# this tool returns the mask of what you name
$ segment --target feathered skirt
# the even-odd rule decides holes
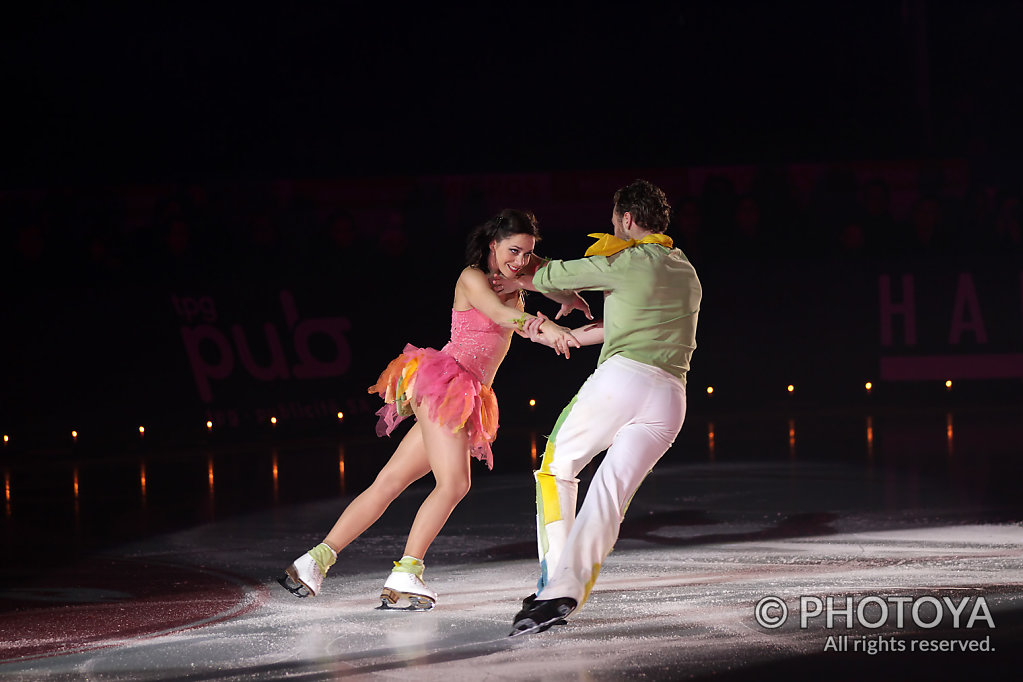
[[[412,405],[426,405],[429,418],[456,433],[463,431],[467,434],[471,454],[492,469],[493,461],[491,446],[498,428],[498,407],[495,393],[448,354],[431,348],[421,348],[408,344],[401,355],[391,361],[368,392],[380,394],[386,404],[376,413],[379,417],[376,429],[377,436],[389,435],[403,419],[413,414]]]

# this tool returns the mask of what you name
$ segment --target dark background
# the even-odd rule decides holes
[[[543,253],[570,257],[585,247],[585,233],[606,229],[612,191],[641,174],[665,186],[677,211],[670,231],[697,266],[707,290],[690,392],[694,408],[708,408],[702,387],[716,384],[719,403],[760,410],[778,403],[778,386],[794,381],[810,407],[861,400],[863,381],[877,377],[877,277],[919,276],[925,352],[942,352],[958,272],[975,272],[992,339],[965,352],[1016,352],[1021,344],[1019,256],[1021,2],[735,2],[400,5],[145,4],[46,2],[7,6],[0,21],[0,231],[3,262],[3,382],[0,427],[36,444],[60,440],[82,420],[122,435],[144,422],[191,439],[210,414],[254,430],[268,409],[289,404],[338,406],[369,424],[373,408],[363,390],[404,343],[443,345],[447,329],[446,306],[467,229],[507,204],[536,209],[545,233]],[[351,326],[352,366],[340,380],[264,382],[238,377],[219,385],[213,404],[199,401],[182,344],[171,296],[215,299],[223,331],[242,326],[260,355],[259,333],[266,322],[283,325],[279,293],[292,291],[303,318],[344,317]],[[595,352],[568,366],[515,345],[508,362],[529,372],[498,376],[504,420],[515,423],[527,396],[544,394],[543,409],[555,410],[592,368]],[[970,399],[1017,400],[1017,378],[974,386]],[[888,386],[888,401],[948,399],[944,391]],[[742,188],[733,179],[740,168],[752,168],[756,179]],[[813,178],[810,192],[793,192],[792,177]],[[702,181],[674,182],[696,168]],[[901,192],[904,208],[885,203]]]
[[[37,186],[60,181],[191,179],[210,177],[288,178],[336,175],[609,168],[956,155],[1015,161],[1020,152],[1020,2],[862,1],[853,2],[473,3],[423,6],[368,3],[208,3],[147,4],[50,2],[7,4],[0,27],[4,143],[3,180],[6,186]]]
[[[4,502],[0,557],[2,583],[22,588],[72,566],[76,554],[238,514],[354,494],[373,478],[396,440],[374,438],[376,400],[365,389],[406,342],[437,347],[447,341],[450,298],[467,230],[506,205],[536,210],[544,236],[542,254],[573,258],[587,246],[586,233],[608,229],[613,190],[640,176],[664,186],[676,210],[669,233],[695,263],[705,290],[689,385],[687,422],[664,463],[787,463],[747,475],[814,513],[787,515],[790,503],[755,511],[789,534],[825,529],[858,493],[857,478],[804,497],[800,485],[832,485],[814,464],[841,461],[878,486],[861,504],[921,524],[1019,521],[1021,371],[1017,365],[995,379],[959,376],[893,383],[878,376],[882,356],[1023,357],[1023,230],[1020,225],[1023,1],[934,0],[467,3],[6,2],[0,10],[0,431]],[[595,365],[597,348],[579,350],[570,362],[516,340],[494,384],[502,410],[494,474],[529,475],[557,415]],[[317,319],[344,326],[349,365],[330,377],[258,379],[236,359],[230,375],[211,379],[208,401],[198,391],[182,336],[204,328],[265,366],[274,334],[289,370],[299,362],[295,329]],[[887,276],[901,299],[906,276],[915,284],[917,343],[909,344],[899,323],[891,347],[881,343],[878,289]],[[666,523],[701,523],[729,508],[718,494],[678,500]],[[936,679],[973,662],[930,656],[921,671]],[[292,508],[279,516],[295,544],[309,531]],[[949,333],[974,313],[982,314],[986,335]],[[306,349],[325,361],[339,356],[321,335]],[[58,549],[39,562],[40,537]],[[203,535],[227,549],[244,540]],[[500,500],[488,505],[488,517],[501,518]],[[534,295],[528,309],[554,309]],[[931,498],[933,480],[950,499]],[[296,304],[290,321],[282,293]]]

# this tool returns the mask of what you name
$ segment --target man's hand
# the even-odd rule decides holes
[[[570,347],[578,348],[582,346],[568,328],[558,325],[541,312],[537,311],[537,316],[526,321],[521,331],[515,331],[520,335],[528,338],[532,341],[553,348],[558,354],[570,358]]]
[[[582,296],[576,292],[571,292],[572,299],[567,301],[562,302],[561,307],[555,317],[556,320],[570,313],[574,310],[580,310],[585,315],[587,319],[592,320],[593,318],[588,304]]]
[[[581,348],[580,342],[576,339],[568,328],[563,327],[548,319],[544,319],[541,325],[542,334],[546,341],[559,355],[564,355],[566,359],[570,357],[570,347]]]
[[[489,282],[492,290],[498,294],[507,294],[522,289],[522,282],[517,278],[507,278],[499,274],[494,274],[489,276]]]

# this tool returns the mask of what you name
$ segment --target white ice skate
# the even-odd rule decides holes
[[[279,578],[278,582],[284,587],[298,597],[316,596],[320,591],[326,572],[336,559],[336,555],[330,547],[325,544],[321,544],[296,559],[286,570],[286,576]],[[314,554],[319,555],[319,562]]]
[[[390,574],[386,581],[381,593],[381,608],[406,608],[410,610],[428,610],[433,608],[437,600],[437,593],[426,586],[420,577],[414,573],[395,571]],[[398,604],[403,600],[407,600],[409,605],[405,606]]]

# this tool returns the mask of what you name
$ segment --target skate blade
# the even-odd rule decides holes
[[[303,583],[295,578],[292,574],[293,569],[290,566],[286,571],[286,575],[277,579],[277,582],[294,595],[300,598],[314,596],[314,593]]]
[[[512,637],[522,635],[543,632],[556,625],[567,625],[567,620],[563,617],[559,617],[537,624],[531,619],[525,619],[514,624],[513,631],[507,636]]]
[[[384,610],[396,610],[427,611],[432,609],[435,605],[435,601],[427,597],[420,595],[399,592],[390,588],[384,588],[381,593],[381,606],[377,608]],[[409,602],[409,606],[396,606],[403,598]]]
[[[513,631],[507,636],[514,637],[522,635],[531,634],[539,632],[542,625],[538,625],[531,619],[526,619],[528,620],[519,621],[513,624]]]

